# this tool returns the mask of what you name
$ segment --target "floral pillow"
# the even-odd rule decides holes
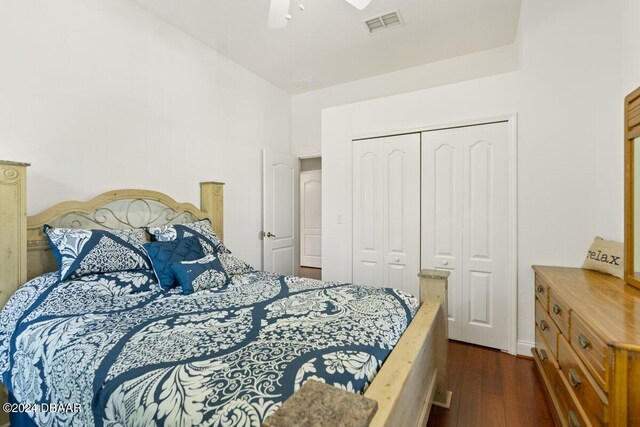
[[[133,270],[151,270],[151,263],[143,247],[146,242],[146,234],[144,229],[104,230],[94,230],[55,228],[45,224],[44,230],[60,263],[60,280],[65,280],[91,274]]]
[[[218,253],[218,256],[227,274],[230,276],[241,274],[251,273],[257,271],[252,266],[230,253]]]
[[[183,261],[170,265],[173,271],[182,288],[184,294],[189,294],[205,290],[220,290],[229,284],[230,280],[219,259],[215,254],[210,254],[198,260],[192,261]]]
[[[215,252],[229,253],[229,251],[223,244],[215,233],[209,220],[205,219],[197,222],[186,224],[178,224],[156,227],[149,227],[148,231],[156,241],[169,241],[178,240],[187,237],[194,236],[198,237],[201,245],[204,250],[205,254],[211,254]]]

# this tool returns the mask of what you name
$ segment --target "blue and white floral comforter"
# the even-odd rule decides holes
[[[25,284],[12,296],[0,315],[0,370],[2,381],[17,401],[27,403],[80,404],[80,412],[31,413],[38,425],[113,426],[258,425],[308,379],[313,378],[352,391],[363,392],[419,307],[416,298],[401,291],[327,282],[256,272],[235,275],[227,290],[183,295],[177,290],[166,293],[159,291],[150,272],[122,272],[96,275],[59,283],[57,273],[45,274]]]

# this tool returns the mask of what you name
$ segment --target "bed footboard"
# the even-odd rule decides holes
[[[375,426],[425,426],[427,421],[432,404],[448,408],[451,400],[451,393],[447,387],[447,350],[448,346],[447,289],[448,272],[436,270],[421,270],[420,275],[420,298],[422,304],[411,323],[402,336],[364,395],[378,402],[378,411],[370,425]]]

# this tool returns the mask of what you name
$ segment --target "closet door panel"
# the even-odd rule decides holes
[[[419,268],[420,232],[420,134],[411,134],[407,135],[379,138],[380,148],[384,161],[383,167],[384,221],[383,235],[385,256],[384,261],[384,281],[387,285],[410,293],[419,296],[419,281],[417,275]]]
[[[431,131],[422,133],[422,159],[421,268],[449,269],[449,337],[495,348],[508,349],[509,300],[510,288],[508,281],[508,236],[507,181],[508,125],[504,123],[491,124]]]
[[[359,141],[353,143],[353,282],[357,284],[374,285],[381,286],[383,269],[383,241],[381,233],[382,225],[382,175],[380,171],[382,163],[377,141],[373,139],[371,142]]]
[[[461,267],[462,238],[461,229],[461,156],[461,133],[459,129],[450,129],[448,133],[436,132],[426,132],[422,134],[422,202],[421,225],[421,268],[432,268],[450,271],[448,291],[449,301],[448,307],[449,327],[449,337],[453,339],[462,339],[462,323],[463,311]]]
[[[479,140],[471,145],[468,150],[469,169],[468,192],[469,248],[469,256],[474,260],[489,260],[491,245],[491,210],[492,196],[491,192],[493,179],[491,162],[492,154],[492,145],[484,140]]]
[[[353,282],[363,284],[397,288],[419,296],[419,282],[418,277],[420,256],[420,134],[404,135],[358,141],[353,143]]]
[[[467,236],[463,241],[463,257],[464,273],[462,291],[465,296],[465,325],[463,329],[463,340],[486,346],[508,350],[509,293],[508,272],[508,223],[507,196],[508,162],[507,158],[508,126],[505,122],[464,128],[463,158],[463,235]]]

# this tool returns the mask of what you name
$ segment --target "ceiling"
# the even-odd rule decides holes
[[[298,9],[295,0],[291,2],[291,20],[286,28],[276,30],[266,27],[270,0],[132,0],[160,18],[180,29],[251,71],[292,94],[334,85],[513,43],[516,37],[521,0],[373,0],[365,10],[359,11],[343,0],[302,0],[306,10],[302,12]],[[362,21],[398,9],[406,25],[371,35]],[[299,82],[310,77],[314,80],[310,86],[300,87]]]

